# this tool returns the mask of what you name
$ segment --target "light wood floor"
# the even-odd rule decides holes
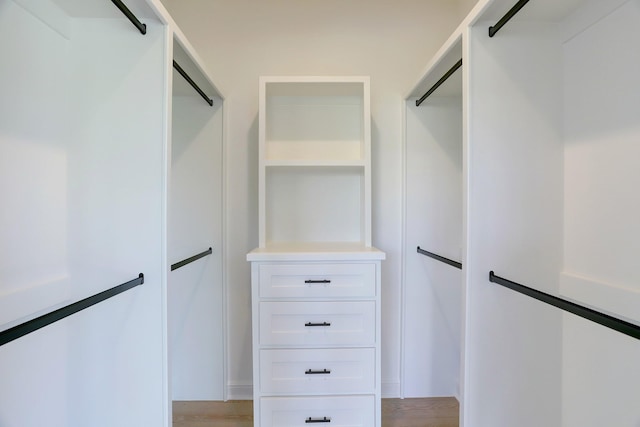
[[[459,427],[458,412],[459,405],[455,398],[426,398],[422,399],[382,399],[382,427]],[[253,427],[252,401],[204,402],[173,402],[173,427]]]

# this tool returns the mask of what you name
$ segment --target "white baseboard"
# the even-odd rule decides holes
[[[388,383],[381,383],[381,398],[401,398],[400,389],[400,382],[390,382]]]
[[[253,400],[253,389],[252,384],[229,384],[227,387],[227,400]]]

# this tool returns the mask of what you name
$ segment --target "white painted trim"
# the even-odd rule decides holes
[[[604,311],[608,314],[636,323],[640,322],[640,315],[637,308],[640,307],[640,290],[627,287],[617,284],[606,282],[600,278],[586,277],[573,272],[565,272],[560,273],[560,295],[570,299],[580,304],[586,305],[597,310]]]
[[[402,140],[401,138],[402,150],[401,166],[402,174],[402,208],[401,219],[402,223],[400,256],[401,270],[400,295],[401,313],[400,319],[399,360],[399,372],[400,378],[398,395],[401,399],[405,397],[405,350],[404,352],[405,338],[406,310],[403,309],[406,305],[406,262],[407,256],[406,252],[407,236],[407,159],[406,155],[407,147],[407,103],[412,101],[404,100],[402,107]],[[383,390],[383,396],[385,395]]]
[[[173,36],[171,42],[177,41],[191,59],[196,67],[211,86],[216,93],[215,95],[223,99],[224,99],[224,96],[214,83],[209,72],[204,65],[204,63],[196,51],[180,28],[173,19],[160,0],[146,0],[147,3],[157,15],[161,22],[170,27],[173,32]]]
[[[401,381],[395,382],[383,382],[381,385],[381,396],[383,399],[388,398],[404,398],[401,395]]]
[[[170,27],[164,26],[165,38],[164,77],[165,82],[163,119],[164,123],[163,148],[163,161],[165,173],[162,178],[163,192],[161,222],[162,226],[161,249],[162,259],[161,264],[162,268],[161,281],[162,319],[163,374],[163,399],[164,403],[163,414],[163,427],[170,427],[172,423],[171,360],[169,340],[168,283],[169,262],[168,257],[168,216],[171,169],[172,101],[171,103],[173,86],[171,58],[173,57],[173,33]]]
[[[229,328],[228,315],[231,311],[229,305],[229,280],[228,276],[229,242],[230,241],[228,231],[230,228],[228,222],[229,215],[226,209],[231,205],[228,196],[231,192],[228,186],[231,181],[228,176],[229,152],[227,145],[229,124],[229,116],[228,111],[229,105],[229,100],[222,100],[222,185],[222,207],[222,241],[218,244],[222,250],[222,257],[221,261],[222,269],[222,304],[223,314],[222,319],[223,323],[222,327],[223,343],[224,347],[223,352],[223,384],[228,384],[229,370],[229,341],[230,333]],[[223,401],[229,401],[228,388],[223,386]]]
[[[226,388],[226,394],[227,400],[253,400],[253,386],[250,384],[242,384],[238,383],[236,384],[228,384]]]
[[[469,364],[467,346],[470,314],[469,313],[470,307],[467,303],[469,294],[471,290],[468,285],[470,281],[469,268],[470,257],[469,244],[469,219],[471,178],[470,161],[469,163],[471,149],[469,120],[470,114],[469,110],[470,86],[470,76],[469,67],[462,67],[462,80],[463,93],[462,97],[463,155],[463,230],[462,235],[463,239],[462,246],[462,290],[461,325],[460,370],[458,391],[459,411],[459,426],[464,427],[467,417],[466,393],[468,381],[468,368]],[[462,33],[462,56],[464,61],[471,64],[470,45],[470,37],[469,26]]]
[[[415,91],[419,91],[422,87],[423,82],[434,70],[441,62],[455,47],[459,42],[462,37],[464,32],[468,26],[473,25],[478,19],[480,15],[495,0],[479,0],[477,3],[444,43],[441,47],[432,57],[424,69],[415,80],[415,85],[406,94],[404,99],[410,99]]]

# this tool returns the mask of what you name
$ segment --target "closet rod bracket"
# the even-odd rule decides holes
[[[495,25],[489,27],[488,32],[489,37],[493,37],[506,23],[510,20],[527,4],[529,0],[519,0]]]
[[[176,70],[198,93],[210,106],[213,106],[213,99],[209,98],[205,93],[195,82],[184,70],[174,59],[173,61],[173,66]]]
[[[131,22],[140,32],[141,34],[145,35],[147,30],[146,24],[142,23],[130,10],[121,0],[111,0],[114,4]]]
[[[416,106],[420,106],[424,100],[425,100],[440,86],[453,74],[462,66],[462,59],[461,59],[455,64],[435,83],[421,98],[416,101]]]

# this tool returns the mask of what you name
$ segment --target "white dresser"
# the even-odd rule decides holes
[[[385,254],[371,248],[358,251],[354,248],[338,250],[308,249],[304,252],[278,252],[258,249],[249,254],[248,258],[252,263],[252,281],[254,394],[255,426],[302,427],[311,423],[326,423],[331,426],[371,427],[380,425],[380,261]]]
[[[254,423],[256,427],[288,427],[324,424],[333,427],[381,427],[380,360],[380,319],[381,263],[386,254],[371,246],[371,197],[369,77],[261,77],[260,82],[259,144],[259,247],[248,254],[252,273]]]

